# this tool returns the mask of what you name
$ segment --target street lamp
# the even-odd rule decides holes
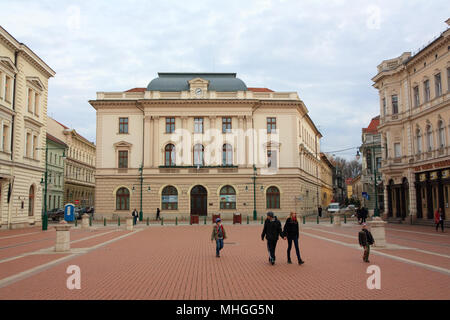
[[[257,170],[255,165],[253,164],[253,183],[254,189],[253,187],[254,193],[254,203],[253,216],[253,220],[256,221],[257,219],[256,202],[256,178]]]
[[[139,169],[140,175],[140,208],[139,217],[139,221],[143,221],[142,201],[143,193],[143,165],[142,163]]]

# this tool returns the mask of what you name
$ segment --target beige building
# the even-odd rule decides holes
[[[333,176],[334,168],[333,164],[329,161],[328,157],[323,153],[320,153],[320,159],[321,157],[320,166],[320,170],[321,192],[321,199],[320,203],[322,208],[326,208],[332,202],[333,198]]]
[[[49,117],[48,118],[48,130],[50,134],[62,141],[67,145],[64,173],[64,204],[68,203],[72,203],[77,206],[86,207],[94,206],[95,188],[95,169],[96,147],[94,143],[89,141],[74,130]]]
[[[47,116],[48,79],[56,73],[31,50],[24,44],[19,42],[4,29],[0,26],[0,169],[0,227],[5,228],[15,228],[41,224],[42,204],[42,189],[39,183],[44,174]]]
[[[252,216],[255,196],[258,217],[271,210],[283,218],[293,209],[301,213],[315,210],[319,201],[320,183],[318,172],[321,135],[307,114],[308,110],[295,92],[277,92],[264,88],[249,88],[232,73],[161,73],[149,83],[148,88],[138,88],[122,92],[97,92],[97,99],[90,102],[97,112],[97,155],[95,180],[96,184],[96,218],[128,216],[135,207],[139,212],[141,200],[144,219],[148,217],[154,218],[157,207],[161,209],[161,216],[170,219],[219,214],[228,220],[235,213]],[[253,185],[254,174],[256,189]]]
[[[450,126],[450,27],[435,39],[415,54],[407,52],[396,58],[383,61],[378,67],[378,73],[373,79],[375,88],[379,89],[381,115],[378,129],[381,134],[381,145],[383,149],[382,171],[385,188],[385,218],[410,222],[432,222],[434,210],[439,207],[443,208],[446,218],[450,213],[449,203],[450,187]]]

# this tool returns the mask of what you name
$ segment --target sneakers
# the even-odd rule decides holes
[[[300,265],[304,264],[304,262],[305,261],[301,260],[297,263]]]
[[[289,258],[287,262],[288,264],[292,264],[292,262]]]
[[[274,265],[275,264],[275,260],[271,259],[271,264]]]

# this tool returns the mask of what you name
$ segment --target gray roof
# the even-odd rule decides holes
[[[243,81],[236,77],[236,73],[158,73],[158,78],[153,79],[147,87],[147,91],[177,92],[182,91],[189,91],[190,87],[188,81],[198,77],[209,81],[208,90],[223,92],[243,91],[247,91],[247,86]]]

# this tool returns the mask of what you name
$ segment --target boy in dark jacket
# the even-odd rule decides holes
[[[370,245],[374,245],[374,240],[372,235],[370,231],[367,228],[365,223],[362,224],[362,229],[359,233],[358,238],[359,236],[359,242],[360,246],[364,248],[364,250],[363,261],[369,263],[370,261],[368,260],[370,252]]]
[[[213,228],[213,229],[211,237],[211,241],[216,240],[216,257],[220,257],[220,250],[222,250],[224,246],[224,244],[223,240],[226,239],[226,234],[222,224],[221,225],[221,220],[222,219],[218,218],[216,220],[216,224]]]
[[[276,246],[279,236],[280,236],[284,239],[280,221],[275,218],[273,212],[268,212],[266,221],[265,221],[263,230],[260,238],[264,241],[264,236],[267,240],[267,247],[269,254],[269,261],[273,266],[275,263],[275,252]]]

